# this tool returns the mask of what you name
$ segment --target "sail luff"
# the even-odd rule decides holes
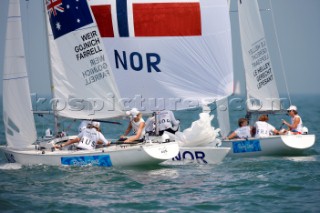
[[[20,11],[20,4],[19,0],[9,0],[5,47],[3,81],[3,115],[7,145],[13,148],[24,148],[36,141],[36,131],[32,108],[29,85],[25,53],[24,44],[24,40],[22,28],[22,19]]]

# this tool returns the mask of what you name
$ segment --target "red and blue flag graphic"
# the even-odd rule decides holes
[[[93,20],[91,16],[90,10],[88,6],[87,1],[81,0],[46,0],[46,4],[47,10],[49,16],[51,28],[53,33],[54,39],[56,39],[68,33],[76,30],[80,28],[89,24],[93,23]]]
[[[181,0],[172,2],[168,1],[142,1],[136,0],[132,1],[122,0],[117,0],[113,1],[109,1],[109,4],[99,5],[92,5],[91,8],[99,28],[100,33],[102,37],[130,37],[137,36],[135,37],[156,36],[197,36],[201,35],[201,16],[200,3],[198,0],[190,1],[191,0],[185,1]],[[116,15],[111,13],[116,10]]]

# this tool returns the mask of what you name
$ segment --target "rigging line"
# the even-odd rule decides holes
[[[265,9],[259,9],[260,12],[271,11],[271,9],[267,8]],[[238,13],[238,10],[231,10],[230,8],[229,13]]]
[[[281,67],[282,71],[285,84],[285,85],[287,92],[290,104],[291,106],[291,99],[289,91],[286,77],[285,72],[284,63],[283,65],[283,60],[280,47],[279,43],[278,34],[276,28],[272,5],[271,0],[269,0],[269,2],[271,10],[271,15],[274,29],[276,38],[276,41],[278,49],[280,60]]]
[[[21,79],[28,78],[27,74],[26,76],[17,77],[9,78],[3,78],[3,81],[12,80]]]
[[[31,49],[30,43],[30,39],[29,20],[30,16],[29,9],[29,1],[26,1],[26,18],[23,18],[22,15],[21,6],[20,9],[21,22],[22,32],[22,40],[24,45],[24,50],[25,58],[27,69],[27,70],[28,75],[31,69],[30,58],[30,47]],[[23,27],[23,20],[24,22],[26,27]],[[26,29],[26,34],[24,34],[24,29]],[[26,43],[27,43],[26,46],[25,43]],[[29,87],[30,89],[30,84]],[[26,41],[28,42],[25,42]],[[29,82],[29,79],[28,80]]]

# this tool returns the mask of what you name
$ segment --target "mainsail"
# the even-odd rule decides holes
[[[62,0],[64,1],[46,1],[46,7],[49,23],[49,45],[51,61],[53,102],[54,108],[59,116],[81,119],[99,119],[115,117],[119,116],[123,114],[118,90],[114,80],[108,57],[105,53],[104,47],[97,26],[86,1]]]
[[[10,0],[9,4],[7,22],[5,46],[5,53],[3,77],[3,109],[4,113],[3,116],[7,143],[9,147],[18,148],[24,148],[36,141],[36,132],[34,119],[32,109],[28,77],[23,38],[20,8],[20,4],[19,0]]]
[[[279,95],[276,83],[275,75],[270,58],[262,22],[261,20],[259,8],[257,1],[251,0],[244,1],[239,0],[238,3],[239,19],[241,42],[242,52],[245,71],[247,96],[247,107],[248,111],[271,111],[280,110],[280,102]]]
[[[233,70],[232,61],[231,30],[227,2],[223,0],[177,0],[173,1],[163,0],[133,0],[129,1],[123,0],[90,0],[90,4],[104,42],[121,96],[127,99],[127,106],[134,106],[147,112],[166,109],[171,110],[185,109],[206,104],[230,95],[233,89]]]

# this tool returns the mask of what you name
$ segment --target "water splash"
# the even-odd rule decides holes
[[[22,168],[22,165],[17,163],[6,163],[4,164],[0,164],[0,170],[18,170]]]

